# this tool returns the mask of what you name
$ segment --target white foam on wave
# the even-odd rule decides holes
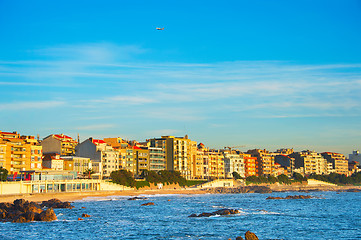
[[[75,200],[74,202],[85,202],[102,201],[112,201],[125,200],[129,198],[130,197],[132,196],[101,196],[99,197],[87,197],[83,199],[79,200]]]
[[[281,213],[269,211],[264,210],[260,210],[260,211],[253,212],[249,212],[246,214],[255,215],[281,215]]]

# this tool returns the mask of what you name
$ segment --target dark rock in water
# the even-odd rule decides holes
[[[152,202],[148,202],[148,203],[141,204],[141,206],[145,206],[156,205]]]
[[[248,240],[259,240],[257,236],[253,233],[249,231],[248,230],[245,234],[245,239]]]
[[[187,217],[198,217],[198,215],[196,214],[192,214]]]
[[[71,209],[75,207],[73,206],[72,206],[70,202],[64,201],[66,202],[63,202],[58,199],[54,199],[56,198],[52,199],[51,199],[47,201],[43,201],[41,205],[41,207],[54,208],[67,208]]]
[[[277,199],[277,200],[282,199],[280,200],[289,199],[309,199],[313,198],[312,196],[304,195],[298,195],[290,196],[291,195],[284,197],[267,197],[266,200],[270,200]]]
[[[235,209],[223,209],[210,213],[204,212],[198,215],[196,214],[192,214],[187,217],[208,217],[218,215],[227,215],[238,214],[239,212],[239,210]]]
[[[143,197],[133,197],[131,198],[127,199],[129,200],[146,200],[149,198]]]
[[[16,223],[22,223],[29,222],[24,216],[20,215],[20,216],[15,217],[13,221],[11,222]]]
[[[37,214],[37,219],[35,220],[42,221],[52,221],[57,220],[57,218],[55,214],[53,209],[51,208],[49,208],[39,214],[38,216]]]
[[[227,194],[232,193],[236,194],[237,193],[271,193],[272,191],[269,187],[265,186],[245,186],[241,187],[237,187],[233,188],[225,187],[220,187],[206,189],[210,192],[213,193],[222,193]]]
[[[78,217],[78,221],[81,221],[85,219],[79,218]]]
[[[13,202],[13,204],[9,203],[0,203],[0,218],[2,221],[20,223],[35,221],[52,221],[57,219],[56,215],[52,209],[43,210],[38,204],[34,202],[30,202],[23,199],[18,199]]]
[[[349,189],[347,190],[345,191],[347,192],[360,192],[360,189]]]
[[[200,214],[196,217],[209,217],[214,215],[215,214],[204,212]]]
[[[90,217],[92,216],[84,213],[83,212],[82,217]]]
[[[238,240],[244,240],[243,237],[239,236],[235,239]]]
[[[24,214],[23,215],[29,222],[34,221],[35,221],[36,218],[38,214],[34,212],[28,211],[30,212],[27,212]]]

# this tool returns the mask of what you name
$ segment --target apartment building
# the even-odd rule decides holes
[[[245,165],[243,155],[241,155],[234,151],[224,151],[223,153],[224,159],[223,157],[224,163],[225,177],[228,178],[233,178],[233,172],[235,172],[239,174],[240,176],[244,178],[246,176],[245,171]]]
[[[208,153],[208,179],[224,179],[225,177],[224,158],[224,157],[221,151],[217,150],[209,150]]]
[[[61,158],[64,162],[64,167],[63,167],[65,171],[71,171],[76,172],[78,176],[84,176],[84,172],[92,168],[92,164],[91,163],[90,158],[81,157],[73,156],[61,156]]]
[[[282,155],[280,154],[275,156],[275,163],[279,164],[282,167],[286,169],[289,177],[292,177],[294,172],[295,166],[295,159],[287,155]]]
[[[355,161],[359,163],[360,165],[361,163],[361,155],[359,150],[354,150],[352,154],[349,154],[349,160],[350,162]]]
[[[21,171],[38,170],[42,170],[42,148],[39,144],[37,140],[32,136],[21,136],[16,132],[4,132],[0,131],[0,165],[8,170],[10,174],[18,173]]]
[[[295,159],[295,170],[299,168],[303,168],[303,175],[316,174],[328,174],[327,167],[327,162],[325,158],[320,154],[314,151],[306,150],[305,151],[292,153],[289,156]]]
[[[280,149],[276,150],[275,154],[276,153],[278,155],[289,155],[293,153],[294,152],[293,148],[284,148]]]
[[[60,154],[56,153],[46,153],[48,154],[44,154],[43,163],[43,169],[49,170],[62,171],[64,170],[64,160],[62,159]]]
[[[197,147],[197,152],[195,161],[192,162],[192,174],[194,179],[206,179],[206,176],[208,176],[208,155],[205,153],[209,151],[208,150],[203,143],[199,143]]]
[[[274,155],[265,149],[254,149],[252,150],[248,150],[247,152],[249,155],[250,153],[252,157],[256,157],[257,159],[258,165],[259,175],[268,176],[274,175],[272,169],[274,165]]]
[[[77,145],[75,149],[76,156],[81,157],[90,158],[92,165],[92,169],[97,172],[92,176],[96,176],[102,178],[108,178],[111,172],[115,171],[120,169],[119,164],[119,152],[108,145],[104,140],[90,138]]]
[[[78,143],[77,141],[66,135],[62,134],[51,134],[43,139],[41,143],[41,145],[43,148],[43,152],[44,154],[51,153],[55,153],[59,154],[63,156],[74,156],[75,154],[75,148]]]
[[[252,157],[251,154],[241,153],[242,158],[244,159],[245,173],[245,177],[254,176],[258,176],[258,162],[257,157]]]
[[[103,140],[114,149],[119,152],[119,160],[118,158],[119,169],[127,169],[126,166],[126,161],[127,149],[129,145],[128,142],[124,141],[122,138],[118,137],[114,138],[104,138]]]
[[[149,170],[152,171],[158,171],[165,170],[166,168],[166,163],[165,154],[162,148],[150,147],[148,148],[149,154],[149,160],[148,158],[149,166]]]
[[[166,165],[166,170],[172,170],[179,171],[184,178],[191,179],[192,177],[192,161],[196,161],[197,149],[197,143],[189,139],[187,135],[185,137],[163,136],[160,138],[149,139],[150,147],[162,148],[163,152],[165,153]]]
[[[330,152],[325,152],[320,154],[327,160],[327,162],[332,164],[332,168],[336,174],[343,174],[348,175],[348,160],[346,160],[346,158],[343,154]]]

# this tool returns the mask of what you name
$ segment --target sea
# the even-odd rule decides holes
[[[188,195],[143,195],[148,200],[140,200],[130,201],[127,196],[90,197],[73,203],[75,209],[54,209],[59,220],[50,222],[14,223],[0,223],[0,239],[126,239],[173,239],[192,240],[234,239],[238,236],[244,237],[245,232],[249,230],[257,235],[259,239],[361,239],[361,192],[313,192],[309,193],[289,192],[281,193],[259,194],[254,193],[244,194],[210,194]],[[241,213],[233,215],[192,218],[188,216],[194,213],[213,212],[225,208],[238,209]],[[284,197],[288,195],[310,195],[315,198],[309,199],[265,200],[270,196],[277,196]],[[91,217],[79,221],[83,213],[91,215]],[[153,202],[154,206],[141,206],[142,203]]]

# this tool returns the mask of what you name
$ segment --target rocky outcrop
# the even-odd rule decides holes
[[[34,202],[30,202],[23,199],[18,199],[11,203],[0,203],[0,221],[11,222],[21,223],[35,221],[53,221],[57,219],[53,209],[51,208],[44,210],[38,204]]]
[[[82,217],[87,218],[92,216],[84,213],[83,212]]]
[[[196,214],[192,214],[187,217],[208,217],[218,215],[227,215],[238,214],[239,212],[239,210],[235,209],[220,209],[222,210],[218,210],[214,212],[209,213],[205,212],[202,213],[198,215]]]
[[[55,214],[53,209],[51,208],[49,208],[45,210],[35,217],[35,220],[40,221],[52,221],[57,220],[57,218]]]
[[[267,197],[266,200],[271,200],[275,199],[277,200],[292,199],[310,199],[314,197],[307,195],[293,195],[295,196],[288,195],[290,196],[282,197]]]
[[[245,240],[258,240],[258,237],[253,232],[247,231],[245,234]]]
[[[129,200],[146,200],[149,198],[143,197],[133,197],[131,198],[127,199]]]
[[[71,209],[75,207],[73,206],[72,206],[70,202],[63,202],[58,199],[54,199],[56,198],[52,199],[51,199],[47,201],[43,201],[40,206],[42,207],[53,208],[67,208]]]
[[[141,204],[141,206],[147,206],[156,205],[152,202],[148,202],[148,203]]]
[[[209,188],[205,190],[211,193],[231,194],[244,193],[271,193],[272,191],[269,187],[265,186],[244,186],[242,187],[231,188],[225,187],[223,187]]]

